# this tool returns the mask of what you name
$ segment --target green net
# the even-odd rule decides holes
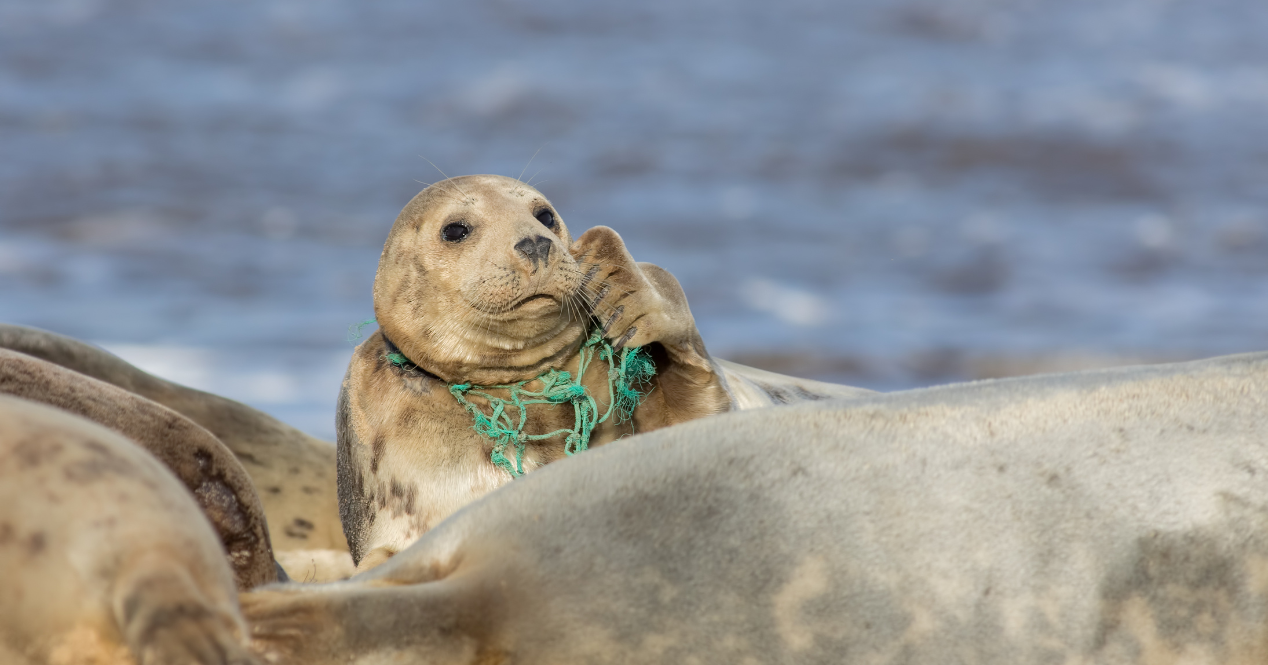
[[[353,324],[348,327],[348,333],[346,339],[347,342],[355,345],[362,337],[362,329],[367,326],[376,323],[376,319],[373,318]]]
[[[523,456],[527,442],[563,436],[567,456],[587,450],[594,427],[615,416],[618,424],[628,421],[645,396],[656,369],[650,355],[642,348],[627,348],[616,352],[597,329],[582,346],[576,378],[566,371],[551,369],[534,379],[496,386],[478,386],[470,384],[450,384],[449,391],[474,419],[473,429],[493,442],[491,461],[515,477],[523,474]],[[529,418],[528,407],[537,404],[572,404],[574,411],[574,426],[541,434],[528,434],[524,430]],[[600,417],[596,400],[580,382],[596,354],[609,365],[607,378],[610,400],[606,411]],[[387,360],[397,366],[412,365],[401,353],[387,354]],[[487,412],[466,398],[471,394],[488,402]],[[489,391],[505,392],[506,397],[498,396]],[[514,460],[507,456],[510,449],[514,449]],[[535,389],[530,389],[529,384],[541,384]]]

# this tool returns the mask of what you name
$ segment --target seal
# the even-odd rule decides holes
[[[725,366],[708,355],[681,287],[670,273],[652,264],[635,262],[618,234],[608,227],[593,227],[574,241],[562,216],[540,192],[517,180],[492,174],[449,179],[423,189],[400,213],[385,242],[374,284],[374,311],[380,328],[355,350],[341,390],[337,416],[338,480],[341,519],[352,555],[361,571],[398,552],[454,511],[525,472],[572,454],[578,423],[594,428],[581,448],[731,410],[786,401],[857,395],[864,390],[793,380],[782,387],[769,381],[778,375]],[[616,398],[612,372],[623,349],[640,349],[654,364],[655,373],[638,392],[641,402],[626,415],[586,423],[577,404],[593,398],[594,414],[612,412]],[[525,384],[527,390],[545,391],[563,371],[586,390],[576,401],[503,408],[475,391],[463,394],[457,386]],[[518,447],[503,466],[493,463],[504,451],[472,428],[474,411],[519,421],[524,429],[506,435]],[[604,342],[596,357],[589,344]]]
[[[278,579],[263,509],[247,474],[229,450],[209,432],[181,415],[156,403],[116,387],[30,356],[7,350],[0,350],[0,393],[46,404],[86,418],[124,435],[156,457],[184,484],[216,531],[227,555],[239,589],[246,589]]]
[[[112,385],[168,407],[208,430],[231,450],[248,474],[259,496],[269,527],[269,535],[276,559],[295,579],[321,581],[344,578],[354,572],[338,515],[334,445],[301,432],[257,410],[220,396],[196,390],[150,375],[105,350],[69,337],[30,327],[0,324],[0,349],[8,349],[39,358]]]
[[[216,536],[184,486],[158,461],[117,432],[55,408],[0,394],[0,570],[0,627],[0,662],[16,665],[87,663],[104,665],[186,663],[205,665],[246,665],[258,662],[246,651],[246,629],[238,608],[234,580]]]
[[[1268,658],[1268,435],[1268,352],[1189,363],[1001,380],[725,414],[643,434],[535,472],[469,505],[384,564],[344,582],[304,590],[275,584],[242,595],[255,653],[283,662],[572,663],[735,663],[944,662],[948,658],[987,665],[1027,662],[1132,663],[1259,663]]]

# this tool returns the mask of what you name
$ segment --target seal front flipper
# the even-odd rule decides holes
[[[647,348],[657,365],[656,388],[649,397],[663,407],[635,415],[639,432],[733,409],[723,374],[708,354],[690,311],[685,294],[677,280],[667,271],[653,264],[635,262],[619,235],[611,228],[599,226],[586,231],[570,249],[583,271],[584,277],[579,290],[591,313],[614,348]]]

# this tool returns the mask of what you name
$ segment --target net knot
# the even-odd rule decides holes
[[[581,347],[576,379],[567,371],[551,368],[534,379],[511,384],[480,386],[469,383],[449,385],[449,391],[474,419],[473,430],[493,442],[490,460],[515,478],[523,474],[523,454],[528,442],[564,435],[564,451],[569,456],[587,450],[594,427],[615,416],[617,423],[629,422],[634,411],[647,395],[651,379],[656,374],[655,363],[643,348],[627,348],[616,351],[596,329]],[[575,418],[573,427],[542,434],[528,434],[524,429],[528,419],[528,406],[535,404],[565,404],[572,404]],[[610,400],[606,412],[599,417],[597,402],[580,382],[595,354],[609,364],[607,379]],[[467,395],[476,395],[489,404],[487,413],[467,399]],[[531,391],[527,385],[539,381],[541,389]],[[506,392],[508,397],[495,396],[490,391]],[[514,447],[514,459],[508,456],[508,447]]]

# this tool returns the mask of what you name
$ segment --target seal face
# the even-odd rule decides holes
[[[495,176],[472,176],[448,180],[427,188],[405,207],[387,238],[374,284],[375,314],[381,330],[403,355],[424,370],[451,383],[499,384],[531,378],[554,365],[560,365],[579,346],[589,320],[578,292],[584,274],[567,249],[573,241],[562,218],[542,194],[516,180]]]

